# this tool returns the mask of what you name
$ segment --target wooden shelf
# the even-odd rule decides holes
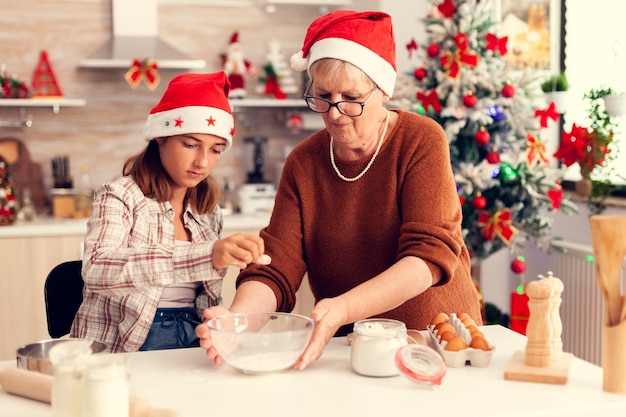
[[[38,98],[16,99],[0,99],[0,107],[51,107],[54,113],[58,113],[61,107],[80,107],[85,106],[87,100],[79,98],[51,97],[36,97]]]

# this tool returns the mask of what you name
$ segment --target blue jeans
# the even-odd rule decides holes
[[[195,327],[201,323],[195,308],[158,308],[156,312],[154,320],[144,343],[139,350],[142,351],[171,349],[180,348],[199,347],[199,340],[195,333]]]

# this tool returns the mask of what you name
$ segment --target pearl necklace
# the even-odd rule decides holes
[[[357,176],[349,178],[342,175],[340,171],[336,165],[334,157],[333,144],[334,141],[332,135],[330,141],[330,160],[333,167],[337,175],[343,180],[347,182],[353,182],[359,179],[369,170],[378,154],[381,148],[384,138],[386,134],[389,123],[389,114],[387,110],[388,109],[384,109],[386,114],[385,121],[385,125],[382,133],[379,139],[377,147],[372,157],[362,172],[357,175]]]

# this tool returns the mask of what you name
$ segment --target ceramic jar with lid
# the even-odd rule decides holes
[[[386,377],[398,375],[400,372],[395,363],[396,351],[407,344],[407,330],[405,324],[400,321],[389,319],[367,319],[359,321],[354,324],[354,337],[351,348],[351,364],[354,371],[362,375],[376,377]]]

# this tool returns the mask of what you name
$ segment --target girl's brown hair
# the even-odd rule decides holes
[[[161,161],[159,153],[159,145],[155,140],[151,140],[144,151],[126,160],[122,171],[124,176],[131,176],[141,189],[145,196],[155,199],[160,202],[170,201],[172,195],[171,178],[164,168]],[[218,202],[220,189],[217,183],[213,177],[209,175],[206,180],[200,183],[196,187],[187,189],[184,205],[189,204],[199,214],[207,214],[212,212]]]

